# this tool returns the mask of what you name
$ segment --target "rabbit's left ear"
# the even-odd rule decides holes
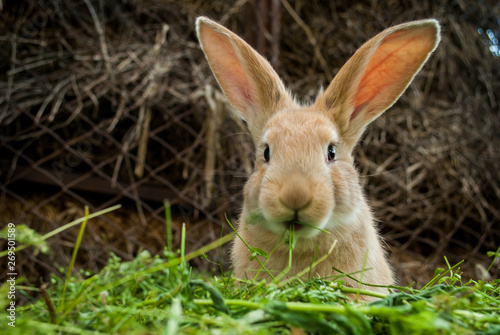
[[[242,118],[246,120],[255,142],[260,137],[261,130],[265,123],[273,113],[294,101],[286,90],[282,82],[269,63],[242,39],[223,26],[205,17],[199,17],[196,22],[198,38],[214,75],[229,101],[240,113]]]
[[[326,90],[324,94],[317,99],[316,106],[326,111],[333,119],[337,125],[342,136],[351,149],[355,146],[366,126],[392,105],[406,89],[440,41],[440,27],[437,21],[431,19],[411,22],[389,28],[380,33],[363,45],[340,70]]]

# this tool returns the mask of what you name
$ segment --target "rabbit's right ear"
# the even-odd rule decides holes
[[[341,69],[322,96],[318,98],[317,105],[334,119],[347,145],[352,149],[359,139],[366,126],[380,115],[394,103],[405,90],[420,69],[437,46],[440,40],[440,26],[436,20],[430,19],[411,22],[388,28],[374,37],[361,47]]]
[[[199,17],[196,22],[198,38],[214,75],[229,101],[241,114],[242,118],[248,123],[249,129],[256,141],[264,124],[275,111],[282,108],[293,100],[286,90],[281,80],[267,61],[242,39],[223,26],[205,17]]]

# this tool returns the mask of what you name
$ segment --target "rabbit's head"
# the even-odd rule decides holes
[[[214,74],[229,101],[246,121],[256,148],[255,168],[244,189],[244,220],[247,225],[259,225],[278,235],[293,225],[298,237],[305,239],[316,236],[321,229],[334,230],[352,222],[363,212],[369,211],[362,193],[352,155],[355,146],[367,125],[389,108],[405,90],[439,42],[439,26],[436,20],[415,21],[390,28],[377,35],[360,48],[337,74],[326,90],[320,92],[315,102],[308,106],[301,105],[293,98],[269,63],[238,36],[219,24],[201,16],[197,21],[197,31],[199,40]]]

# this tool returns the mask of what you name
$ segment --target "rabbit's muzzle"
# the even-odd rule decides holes
[[[265,218],[265,226],[276,234],[281,235],[285,229],[290,231],[293,226],[299,237],[309,238],[315,236],[320,231],[316,228],[324,228],[328,221],[333,208],[333,195],[328,188],[327,183],[321,183],[300,172],[292,172],[283,177],[283,175],[266,184],[262,189],[259,200],[262,212]]]

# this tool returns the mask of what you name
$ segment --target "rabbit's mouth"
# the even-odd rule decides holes
[[[283,223],[286,229],[292,231],[290,230],[294,229],[294,231],[298,231],[305,227],[298,219],[299,218],[295,218],[289,221],[284,221]]]

